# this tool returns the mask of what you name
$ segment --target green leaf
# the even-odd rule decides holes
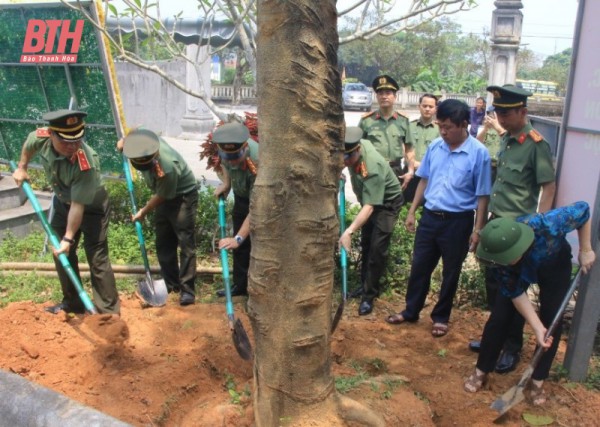
[[[540,415],[527,413],[523,413],[522,418],[529,424],[535,426],[543,426],[553,424],[554,420],[551,416],[545,415]]]
[[[118,12],[116,7],[114,5],[110,4],[108,4],[108,7],[111,12],[114,16],[118,16]]]

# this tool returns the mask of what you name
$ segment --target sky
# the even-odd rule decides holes
[[[572,46],[578,6],[578,0],[522,0],[523,25],[522,44],[542,57],[558,53]],[[451,19],[457,21],[463,27],[463,32],[479,34],[489,33],[491,27],[492,13],[495,8],[493,0],[478,0],[479,5],[471,10],[458,13],[450,16]],[[197,0],[160,0],[161,14],[165,16],[183,11],[183,17],[193,17],[198,13]],[[353,4],[355,0],[338,0],[338,9]],[[409,3],[407,0],[397,0],[398,9]],[[118,0],[114,2],[118,4]]]

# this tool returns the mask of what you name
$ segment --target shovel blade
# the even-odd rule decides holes
[[[151,306],[157,307],[164,306],[166,303],[168,296],[167,287],[163,279],[155,280],[147,277],[138,281],[138,293],[145,302]]]
[[[337,327],[342,316],[344,309],[344,301],[343,299],[336,311],[332,320],[331,328],[331,332],[333,335],[333,333]]]
[[[253,356],[252,347],[248,336],[239,318],[234,322],[232,334],[233,342],[236,349],[241,358],[245,360],[252,360]]]
[[[509,410],[524,400],[524,387],[519,385],[515,385],[492,403],[490,408],[496,410],[499,414],[498,418],[505,414]]]

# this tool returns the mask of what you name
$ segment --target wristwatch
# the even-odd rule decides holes
[[[238,244],[239,245],[243,244],[244,238],[239,235],[236,235],[234,238]]]
[[[65,236],[61,239],[66,242],[67,242],[72,245],[73,244],[75,243],[75,240],[68,238]]]

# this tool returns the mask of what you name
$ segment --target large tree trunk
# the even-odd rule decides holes
[[[252,253],[249,278],[249,310],[256,344],[254,372],[254,412],[257,426],[302,425],[344,425],[343,418],[349,417],[369,425],[382,425],[368,410],[336,395],[331,368],[330,335],[334,262],[333,255],[338,233],[336,210],[337,183],[342,166],[341,152],[344,120],[341,104],[341,84],[337,64],[338,41],[335,0],[258,0],[258,112],[260,135],[260,166],[251,201]]]

